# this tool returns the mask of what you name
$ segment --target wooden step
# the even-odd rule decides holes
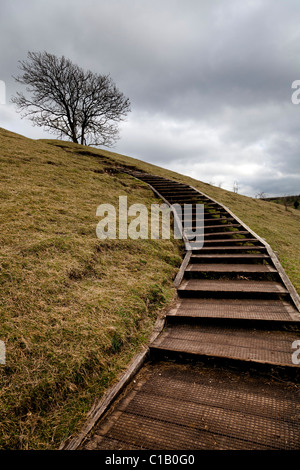
[[[204,235],[203,239],[204,241],[204,246],[211,246],[219,244],[224,244],[228,245],[241,244],[247,243],[247,247],[248,245],[251,249],[251,245],[255,245],[259,244],[262,245],[260,241],[254,238],[232,238],[218,239],[220,238],[214,239],[209,239]],[[199,242],[199,237],[198,240]]]
[[[161,189],[165,189],[174,191],[178,189],[184,189],[185,187],[179,184],[170,184],[169,182],[159,181],[150,181],[143,179],[143,181],[149,184],[159,191]],[[187,187],[186,189],[188,189]]]
[[[205,254],[222,253],[230,253],[234,254],[241,253],[245,253],[253,251],[261,252],[265,252],[267,251],[265,246],[264,245],[250,246],[221,246],[201,247],[199,249],[199,243],[197,248],[197,242],[190,241],[190,245],[193,252],[198,253],[201,251],[201,253]]]
[[[196,215],[190,216],[190,214],[185,214],[185,213],[184,209],[181,213],[185,215],[185,220],[188,222],[199,222],[204,221],[206,224],[208,228],[213,228],[218,227],[223,228],[229,226],[238,227],[242,226],[240,225],[242,224],[235,221],[237,220],[232,217],[220,216],[213,216],[204,213],[203,217],[196,217]],[[209,223],[213,224],[210,227]]]
[[[277,273],[277,270],[273,266],[265,264],[240,264],[236,263],[232,264],[214,263],[207,264],[207,263],[193,263],[188,265],[185,271],[195,273],[238,273],[242,274],[255,273]]]
[[[179,198],[186,199],[191,198],[194,200],[195,198],[200,199],[198,193],[193,191],[188,191],[178,190],[170,191],[163,190],[159,191],[164,197],[168,199],[168,198],[172,199],[173,198]]]
[[[233,263],[254,263],[270,262],[270,256],[266,254],[262,253],[251,254],[247,253],[243,253],[239,254],[235,253],[215,253],[213,254],[201,253],[201,251],[197,254],[193,253],[190,259],[190,263],[200,263],[209,261],[213,261],[215,263],[222,263],[226,262]]]
[[[183,279],[177,291],[178,295],[181,297],[199,297],[238,298],[244,297],[261,298],[277,298],[289,295],[288,291],[281,283],[273,281],[261,281],[223,280],[189,279]]]
[[[189,197],[185,199],[181,197],[175,196],[177,197],[166,197],[164,196],[167,201],[172,204],[177,204],[183,207],[182,208],[186,205],[194,204],[197,200],[196,199],[189,196]]]
[[[215,232],[209,233],[203,225],[199,224],[196,226],[190,226],[186,224],[183,227],[184,232],[187,237],[191,237],[197,234],[198,238],[197,239],[199,242],[199,237],[201,236],[203,240],[208,243],[212,243],[237,242],[243,243],[243,242],[259,244],[262,245],[261,241],[255,238],[239,232],[230,231],[224,232]]]
[[[256,241],[257,239],[253,237],[245,235],[237,236],[240,233],[232,230],[229,230],[225,232],[219,232],[215,230],[212,232],[207,231],[206,226],[201,223],[197,223],[197,225],[186,223],[182,224],[182,228],[184,232],[185,232],[187,236],[191,236],[197,233],[203,237],[204,239],[217,241],[226,239],[227,240],[233,239],[234,240],[239,240],[243,241],[245,238],[252,239],[249,241]]]
[[[176,192],[183,192],[189,194],[199,194],[190,188],[183,185],[168,185],[164,184],[158,185],[160,184],[155,184],[155,189],[163,191],[175,193]]]
[[[247,235],[250,233],[248,231],[244,230],[234,230],[212,232],[208,232],[206,226],[204,226],[204,237],[210,239],[214,238],[218,239],[224,237],[231,237],[235,239],[239,239],[239,236],[243,236]],[[250,241],[255,240],[253,236]],[[241,237],[241,238],[243,242],[243,238]]]
[[[169,182],[171,181],[158,180],[154,180],[144,179],[143,177],[143,181],[151,185],[156,188],[164,188],[174,190],[183,188],[187,188],[189,187],[182,185],[184,184]]]
[[[177,191],[172,192],[168,192],[160,190],[161,191],[158,191],[163,197],[169,201],[173,201],[175,199],[184,201],[186,198],[187,200],[191,199],[191,204],[193,203],[194,205],[195,198],[198,198],[197,194],[191,193],[187,193],[183,192],[181,193]]]
[[[168,326],[164,331],[151,345],[151,349],[201,356],[217,357],[226,359],[274,365],[290,368],[300,367],[292,363],[292,344],[296,339],[300,339],[299,333],[288,331],[271,331],[252,329],[248,328],[218,327],[207,325],[194,325],[177,324]]]
[[[205,206],[204,209],[204,214],[207,215],[213,216],[213,215],[217,216],[221,215],[223,216],[228,213],[225,209],[221,208],[220,209],[210,208]],[[185,211],[184,211],[187,216],[193,216],[194,213],[195,215],[195,210],[188,207],[186,207]]]
[[[211,225],[204,224],[204,228],[205,232],[207,235],[211,233],[206,231],[209,230],[218,230],[214,233],[220,233],[222,230],[227,229],[226,232],[222,232],[225,234],[226,233],[235,233],[235,231],[234,230],[237,230],[237,232],[237,233],[241,232],[240,233],[246,232],[244,233],[249,233],[248,230],[238,230],[237,229],[242,226],[240,224],[224,223],[224,224],[217,225],[219,224]],[[190,221],[188,218],[187,220],[190,222]],[[231,229],[235,229],[233,230],[230,230]],[[200,222],[199,219],[198,222]]]
[[[191,196],[191,195],[184,196],[186,197],[180,196],[175,196],[175,195],[169,198],[171,199],[175,198],[177,199],[179,204],[181,204],[179,201],[182,200],[182,204],[193,205],[192,206],[194,207],[187,207],[187,212],[190,211],[191,213],[196,209],[196,205],[204,204],[202,205],[204,205],[206,209],[213,208],[213,209],[218,208],[225,210],[217,203],[209,202],[209,200],[204,200],[199,198],[199,196],[195,195]]]
[[[168,311],[167,318],[173,317],[184,318],[212,319],[239,320],[245,320],[273,322],[284,322],[282,323],[295,322],[300,323],[300,314],[296,309],[291,302],[281,300],[247,299],[229,299],[207,298],[179,298],[173,308]]]
[[[229,228],[236,228],[241,227],[241,223],[231,223],[230,218],[222,218],[216,217],[212,218],[208,216],[204,216],[203,218],[192,218],[186,217],[184,211],[182,213],[183,219],[183,223],[184,221],[189,224],[191,223],[204,224],[204,226],[205,230],[210,229],[219,229],[223,230]],[[223,223],[219,223],[222,222],[223,220]]]
[[[220,292],[265,292],[288,293],[287,289],[280,283],[272,281],[261,281],[257,282],[251,281],[226,281],[204,280],[190,279],[192,280],[184,280],[181,284],[178,290],[180,291],[184,290],[195,291],[211,292],[215,291]]]

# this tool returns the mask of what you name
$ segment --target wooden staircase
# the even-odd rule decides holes
[[[148,184],[158,197],[168,204],[204,204],[204,235],[202,247],[190,240],[188,233],[184,233],[184,241],[188,249],[175,281],[178,296],[175,305],[168,311],[161,328],[150,343],[147,354],[141,362],[138,373],[133,373],[126,386],[119,390],[120,396],[99,412],[89,433],[82,434],[76,446],[81,449],[132,450],[145,449],[176,450],[180,449],[201,450],[231,450],[300,449],[300,405],[298,384],[299,365],[292,362],[293,344],[299,338],[300,302],[297,294],[270,246],[225,207],[194,188],[175,181],[137,171],[123,170]],[[197,223],[193,206],[186,214],[193,227]],[[63,448],[75,448],[70,443]]]

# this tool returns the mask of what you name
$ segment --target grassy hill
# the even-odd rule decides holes
[[[281,261],[296,288],[300,293],[300,249],[299,232],[300,212],[271,203],[238,195],[135,159],[103,150],[99,150],[61,141],[50,140],[34,141],[0,128],[1,192],[1,241],[0,256],[1,268],[0,339],[6,344],[6,365],[0,365],[0,449],[54,449],[71,433],[78,429],[95,400],[114,382],[136,352],[146,343],[156,319],[173,300],[175,293],[172,282],[181,262],[182,242],[177,240],[99,240],[96,236],[96,208],[103,203],[117,205],[120,194],[128,197],[128,204],[143,203],[148,207],[157,200],[145,184],[114,170],[119,164],[128,165],[190,184],[227,206],[259,235],[265,238],[278,253]]]

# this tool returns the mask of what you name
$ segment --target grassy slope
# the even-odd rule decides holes
[[[56,448],[63,439],[76,428],[95,400],[128,363],[131,357],[147,339],[157,315],[174,296],[172,281],[181,263],[181,243],[165,240],[119,240],[99,241],[96,236],[96,207],[102,203],[117,204],[119,195],[127,195],[129,204],[140,202],[148,206],[157,201],[147,186],[125,175],[111,175],[104,170],[111,165],[109,161],[78,153],[79,147],[73,147],[70,152],[0,130],[1,146],[1,273],[0,339],[5,341],[7,352],[7,365],[0,367],[0,447],[12,449],[35,449]]]
[[[96,238],[96,207],[102,203],[117,204],[119,195],[127,195],[129,204],[139,202],[148,206],[157,201],[146,186],[125,175],[111,173],[110,169],[116,164],[122,163],[191,184],[226,205],[258,234],[264,237],[279,254],[281,260],[296,288],[300,291],[299,266],[300,262],[299,211],[285,209],[275,204],[245,197],[217,188],[129,157],[59,141],[33,141],[0,128],[1,150],[1,270],[0,339],[5,341],[7,350],[7,365],[0,367],[0,448],[19,449],[35,449],[56,448],[65,437],[77,429],[93,403],[113,381],[146,340],[157,316],[172,300],[174,295],[172,280],[180,264],[181,245],[179,241],[149,240],[119,240],[101,241]]]

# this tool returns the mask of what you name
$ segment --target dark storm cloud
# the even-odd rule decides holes
[[[16,92],[17,87],[10,75],[17,75],[17,61],[25,58],[28,50],[46,50],[57,55],[64,55],[83,67],[98,73],[110,73],[120,89],[129,97],[132,103],[132,112],[121,128],[121,139],[116,147],[116,151],[183,172],[207,182],[213,182],[231,190],[234,181],[239,181],[240,191],[250,195],[260,192],[292,194],[299,193],[299,140],[300,108],[291,103],[291,83],[300,77],[300,5],[298,0],[226,0],[201,0],[154,0],[150,1],[124,0],[88,0],[84,2],[77,0],[40,0],[14,1],[2,0],[0,26],[1,43],[5,45],[1,59],[0,79],[6,81],[8,97]],[[34,138],[44,135],[42,131],[21,120],[11,106],[0,107],[1,126]]]

